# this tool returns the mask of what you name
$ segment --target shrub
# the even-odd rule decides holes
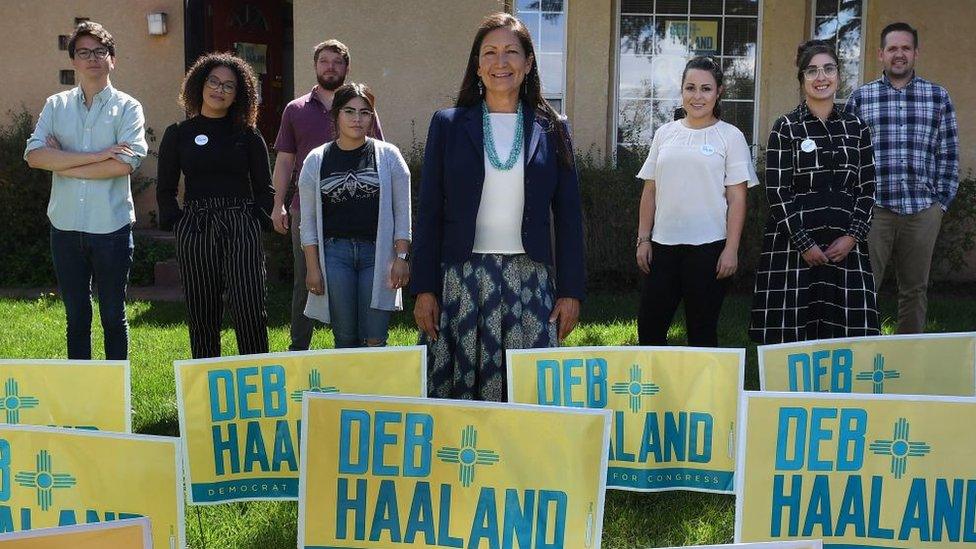
[[[961,181],[958,192],[943,220],[940,234],[936,243],[933,259],[933,278],[960,279],[960,274],[966,266],[966,258],[976,246],[976,179],[970,174],[967,178]]]
[[[33,117],[25,110],[18,112],[9,112],[6,124],[0,126],[0,214],[4,227],[0,235],[0,254],[4,265],[0,272],[0,286],[51,286],[55,280],[51,259],[49,239],[49,224],[46,212],[51,186],[51,175],[41,170],[31,169],[22,158],[26,142],[34,128]]]
[[[133,263],[130,270],[129,281],[129,286],[149,286],[154,284],[154,272],[156,263],[175,258],[175,248],[173,242],[160,240],[135,233],[134,238]]]
[[[637,231],[639,203],[643,185],[636,177],[643,160],[643,151],[632,154],[620,154],[615,169],[610,163],[595,161],[591,155],[579,156],[577,160],[580,182],[584,229],[587,275],[587,287],[592,290],[599,289],[613,289],[620,290],[637,288],[639,273],[635,258],[635,242]]]
[[[588,285],[591,289],[617,291],[637,288],[639,276],[634,257],[634,245],[642,183],[635,178],[647,150],[620,152],[616,165],[595,160],[592,154],[577,155],[577,164],[581,182]],[[0,218],[5,220],[5,230],[0,233],[0,254],[5,265],[0,271],[0,286],[51,286],[55,281],[50,256],[46,212],[50,189],[50,173],[29,168],[22,159],[24,146],[33,129],[33,119],[27,111],[9,113],[9,123],[0,127]],[[976,181],[971,176],[961,183],[958,195],[945,218],[933,260],[933,278],[960,278],[968,256],[976,246]],[[740,248],[740,267],[735,279],[735,288],[749,290],[762,247],[762,232],[769,209],[761,186],[749,190],[747,212]],[[290,283],[293,278],[291,237],[267,232],[264,239],[269,284]],[[172,245],[137,237],[130,283],[134,285],[151,284],[154,263],[173,257]],[[411,146],[402,151],[411,168],[414,213],[418,200],[423,149],[415,134]],[[143,178],[133,181],[134,193],[152,185],[152,179]],[[761,152],[758,170],[760,182],[764,178]]]

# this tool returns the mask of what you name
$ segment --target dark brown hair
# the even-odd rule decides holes
[[[826,54],[830,56],[835,63],[839,65],[839,61],[833,45],[828,41],[817,39],[813,39],[800,44],[797,49],[796,61],[798,81],[802,87],[804,80],[804,71],[810,63],[813,57],[819,54]]]
[[[75,48],[77,40],[84,36],[89,36],[95,39],[104,47],[108,49],[110,56],[115,57],[116,52],[115,48],[116,42],[114,38],[101,24],[91,21],[83,21],[77,25],[70,37],[67,46],[70,59],[75,59]]]
[[[696,56],[687,62],[682,74],[682,88],[683,88],[688,71],[692,69],[703,70],[711,73],[716,82],[716,88],[722,88],[724,76],[719,62],[715,59],[709,56]],[[713,114],[717,119],[721,119],[721,96],[719,95],[713,108]],[[686,113],[683,107],[679,107],[675,113],[674,120],[686,117]]]
[[[519,92],[520,100],[528,103],[531,109],[547,121],[548,131],[554,132],[557,139],[556,144],[558,157],[564,166],[571,166],[573,162],[573,153],[570,138],[559,113],[555,111],[542,95],[537,61],[529,31],[521,21],[510,14],[498,12],[487,16],[480,24],[473,41],[466,69],[456,101],[456,107],[475,107],[483,101],[483,93],[479,88],[479,77],[477,73],[479,67],[480,49],[485,36],[498,28],[508,28],[517,36],[527,58],[532,57],[532,63],[524,79]]]
[[[230,53],[211,53],[200,56],[187,72],[183,82],[179,98],[179,102],[188,117],[196,116],[201,113],[203,88],[211,71],[220,66],[226,67],[234,73],[237,80],[237,88],[235,98],[229,108],[227,116],[231,118],[235,127],[242,129],[246,127],[254,128],[257,122],[258,106],[256,76],[250,65],[242,59]]]
[[[887,35],[895,31],[907,32],[912,35],[914,48],[918,48],[918,31],[913,27],[907,23],[901,22],[896,22],[886,26],[881,32],[881,38],[880,47],[884,48]]]
[[[328,39],[316,45],[313,51],[313,62],[317,63],[320,53],[324,50],[329,50],[341,55],[348,67],[350,60],[348,47],[338,40],[332,39]]]
[[[360,83],[350,82],[339,87],[335,90],[333,100],[332,107],[330,113],[338,131],[338,117],[340,109],[352,100],[358,97],[363,99],[374,112],[373,124],[375,124],[375,99],[371,91],[367,85]]]

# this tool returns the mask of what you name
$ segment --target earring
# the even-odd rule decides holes
[[[480,95],[484,95],[484,87],[483,82],[479,79],[477,83],[479,94]]]

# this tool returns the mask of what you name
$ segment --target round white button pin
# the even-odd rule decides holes
[[[803,152],[813,152],[817,147],[816,143],[811,139],[808,138],[802,141],[800,147]]]
[[[702,144],[700,148],[700,153],[706,156],[710,156],[714,154],[715,150],[714,146],[707,144]]]
[[[208,143],[209,141],[208,135],[200,134],[194,138],[194,141],[197,145],[202,146]]]

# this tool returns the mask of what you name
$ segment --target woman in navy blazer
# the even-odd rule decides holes
[[[544,99],[530,35],[524,24],[509,14],[499,13],[488,16],[478,29],[455,108],[438,111],[432,118],[427,139],[414,244],[412,292],[416,297],[415,318],[421,331],[421,343],[428,343],[428,391],[431,397],[505,401],[505,349],[555,347],[576,325],[585,282],[581,202],[571,140],[565,120]]]

